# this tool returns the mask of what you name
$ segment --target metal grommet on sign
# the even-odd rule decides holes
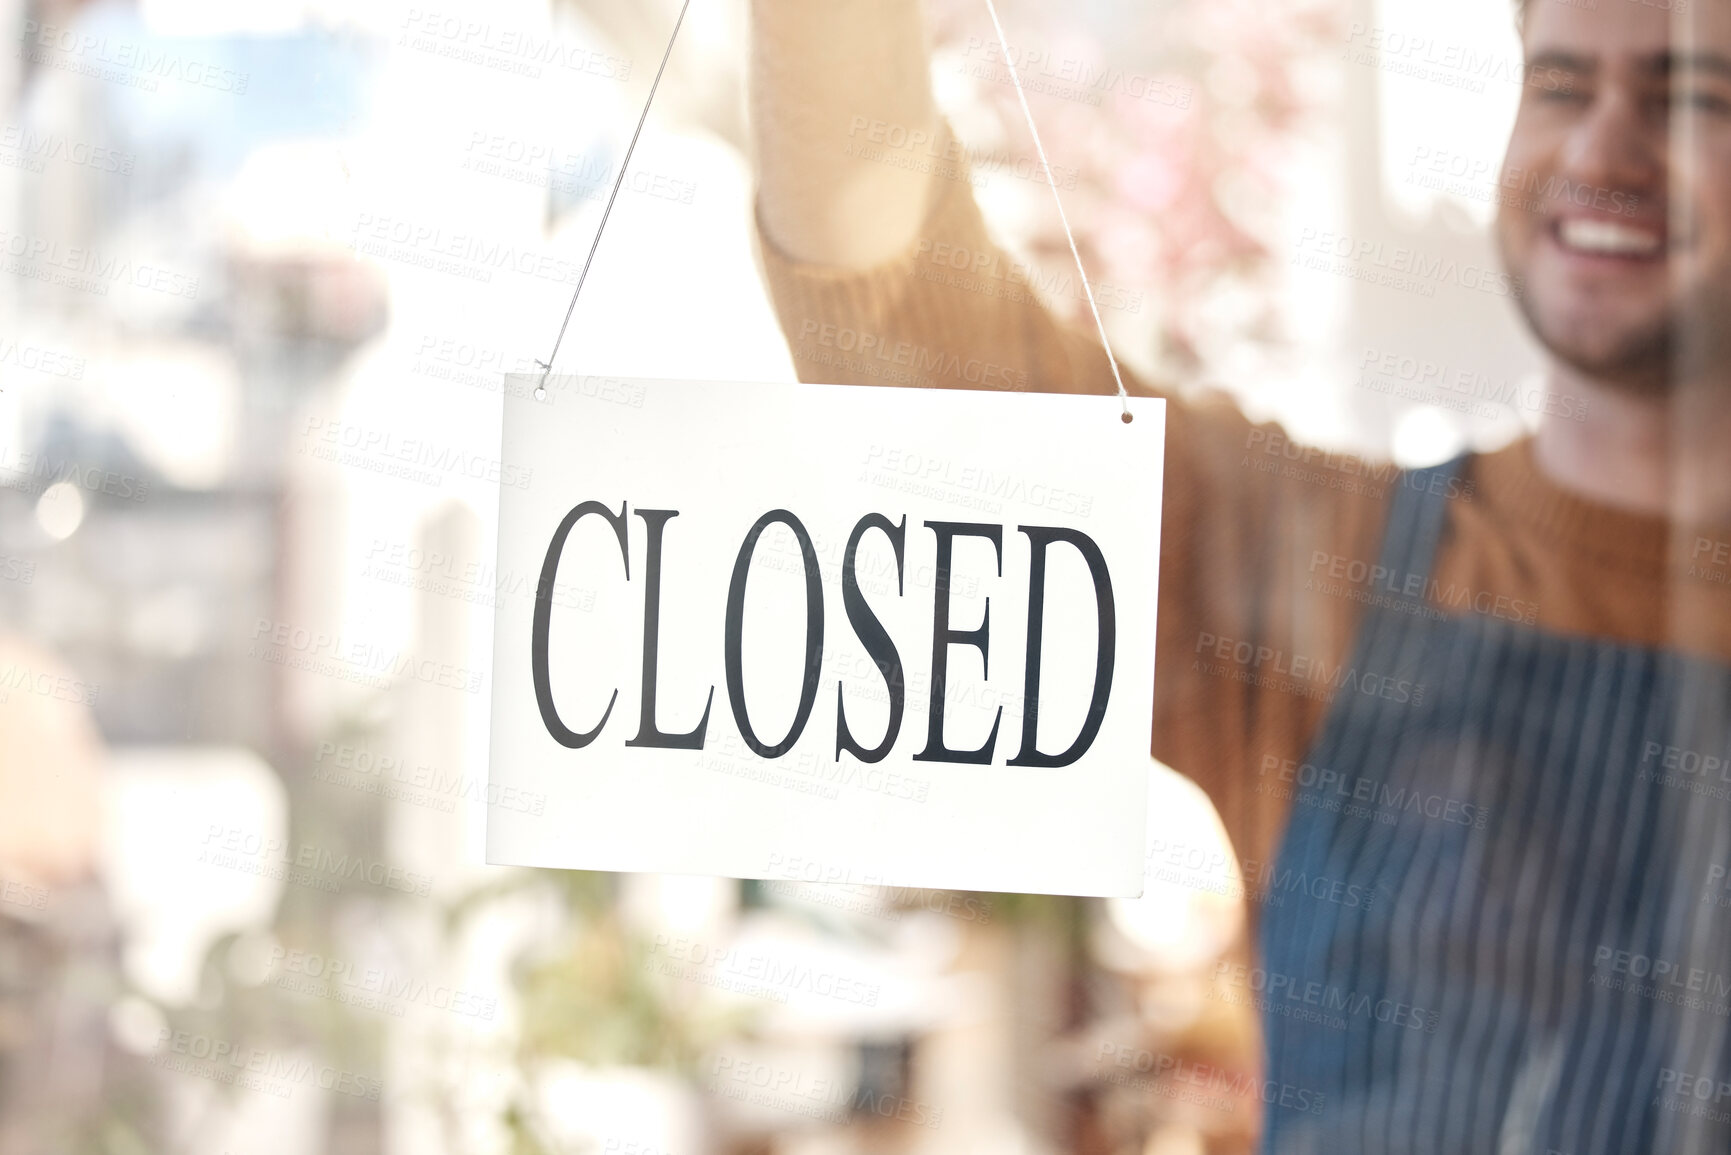
[[[993,0],[984,0],[999,39],[1004,59],[1035,145],[1079,274],[1085,294],[1116,383],[1117,393],[1123,405],[1122,420],[1128,425],[1133,419],[1128,406],[1128,396],[1117,361],[1114,355],[1072,230],[1067,219],[1054,177],[1024,92],[1013,57]]]

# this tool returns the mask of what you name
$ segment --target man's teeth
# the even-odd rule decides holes
[[[1564,247],[1587,253],[1617,255],[1648,256],[1658,253],[1662,243],[1660,237],[1654,232],[1609,221],[1590,219],[1564,219],[1558,231]]]

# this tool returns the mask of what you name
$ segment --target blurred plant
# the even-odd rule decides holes
[[[591,871],[526,869],[463,896],[447,913],[447,933],[455,937],[481,912],[516,899],[550,903],[564,925],[561,933],[535,937],[512,963],[512,985],[519,999],[517,1037],[511,1061],[520,1076],[502,1119],[511,1140],[512,1155],[549,1155],[561,1151],[536,1103],[541,1078],[556,1064],[572,1062],[595,1068],[630,1067],[658,1070],[694,1082],[700,1058],[719,1041],[751,1030],[753,1014],[722,1009],[708,999],[705,988],[660,975],[651,965],[652,942],[621,918],[617,898],[619,875]]]
[[[1155,363],[1170,379],[1190,380],[1222,350],[1241,351],[1247,340],[1277,352],[1285,329],[1277,304],[1281,266],[1272,248],[1285,176],[1327,102],[1318,79],[1331,44],[1338,43],[1346,23],[1343,0],[1290,0],[1274,5],[1255,0],[1168,0],[1111,8],[1111,44],[1086,33],[1076,10],[1058,5],[1002,4],[1012,57],[1017,62],[1050,159],[1065,175],[1061,194],[1091,280],[1144,291],[1154,307]],[[938,18],[937,48],[958,51],[966,43],[974,111],[989,113],[1011,155],[1034,157],[1033,142],[981,0],[929,0]],[[1074,265],[1060,225],[1045,191],[1029,255],[1040,268],[1067,275]],[[1053,305],[1072,320],[1088,315],[1079,289]]]
[[[449,917],[453,928],[491,903],[525,892],[554,900],[567,917],[566,933],[524,951],[513,964],[513,986],[522,1001],[518,1051],[524,1070],[550,1059],[566,1059],[593,1066],[635,1066],[691,1075],[707,1046],[749,1025],[747,1016],[718,1012],[701,999],[701,988],[665,981],[649,965],[652,942],[621,920],[615,899],[619,876],[593,871],[531,870],[473,892],[454,906]]]

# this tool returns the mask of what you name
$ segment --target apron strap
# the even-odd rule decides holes
[[[1417,579],[1416,600],[1423,601],[1423,589],[1431,575],[1450,500],[1462,494],[1461,478],[1471,454],[1463,454],[1450,461],[1422,469],[1403,471],[1396,475],[1397,490],[1391,505],[1379,562],[1391,579],[1391,587],[1405,591],[1410,578]]]

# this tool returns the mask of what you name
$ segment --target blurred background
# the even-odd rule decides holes
[[[499,869],[483,864],[487,807],[537,804],[487,790],[491,608],[523,588],[492,565],[503,378],[547,356],[677,10],[675,0],[133,0],[0,0],[0,521],[0,1152],[753,1155],[1243,1151],[1272,1089],[1257,1081],[1253,1028],[1210,978],[1238,944],[1245,901],[1268,901],[1233,859],[1201,795],[1171,775],[1157,777],[1146,898],[1115,903],[824,884],[818,867],[791,861],[773,882]],[[1500,150],[1519,94],[1519,47],[1506,0],[1004,0],[1004,20],[1116,348],[1139,372],[1187,388],[1223,388],[1310,442],[1420,464],[1507,442],[1539,417],[1517,399],[1534,366],[1487,240]],[[556,368],[593,375],[789,381],[792,366],[758,276],[752,229],[745,0],[695,0]],[[987,220],[1058,310],[1080,321],[1083,299],[983,4],[930,0],[937,98],[969,151]],[[787,964],[839,976],[846,999],[761,978]],[[1439,391],[1425,361],[1486,386]]]

